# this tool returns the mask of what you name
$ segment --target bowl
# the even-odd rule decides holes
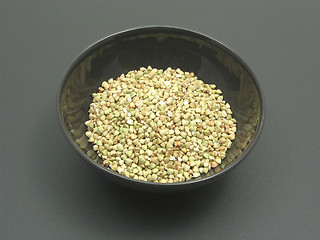
[[[66,138],[73,148],[81,157],[111,180],[115,182],[131,188],[148,191],[163,192],[186,190],[192,189],[212,182],[223,176],[242,162],[253,148],[261,132],[264,119],[264,110],[262,92],[254,75],[248,66],[237,54],[221,43],[207,36],[188,30],[173,27],[159,26],[150,26],[123,31],[104,38],[91,45],[75,59],[66,72],[58,92],[57,104],[59,119]],[[237,132],[231,147],[226,154],[226,158],[222,161],[220,169],[212,170],[194,179],[179,183],[156,183],[137,180],[123,176],[112,170],[103,166],[102,161],[93,150],[93,147],[85,135],[86,129],[85,123],[88,119],[89,106],[92,100],[91,94],[95,92],[104,80],[117,77],[131,70],[149,66],[164,70],[169,66],[174,69],[179,68],[183,71],[193,72],[206,83],[215,84],[223,93],[224,98],[231,106],[233,116],[237,121]]]

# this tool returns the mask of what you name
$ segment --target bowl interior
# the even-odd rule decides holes
[[[260,91],[252,74],[245,65],[236,55],[223,45],[211,39],[196,33],[180,29],[161,27],[151,27],[132,30],[117,34],[102,40],[90,47],[77,58],[66,74],[59,93],[58,105],[60,117],[63,127],[69,139],[79,154],[88,159],[94,165],[116,177],[124,179],[127,178],[110,170],[102,167],[102,162],[92,149],[92,144],[88,143],[87,138],[84,134],[86,130],[85,122],[88,118],[89,105],[92,100],[91,94],[96,91],[103,81],[112,77],[115,78],[131,70],[149,66],[165,69],[168,67],[179,68],[183,71],[193,72],[206,83],[214,83],[222,90],[225,100],[230,103],[234,118],[237,120],[237,128],[236,137],[233,143],[221,165],[221,171],[216,173],[212,170],[196,179],[188,182],[196,182],[202,179],[213,177],[221,174],[240,162],[253,142],[262,123],[262,111]]]

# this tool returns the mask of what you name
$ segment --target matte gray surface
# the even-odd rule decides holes
[[[255,1],[232,2],[216,1],[157,1],[116,1],[112,2],[88,1],[27,1],[0,1],[1,106],[0,217],[0,239],[217,239],[320,239],[320,168],[319,127],[320,117],[319,104],[320,70],[319,66],[320,52],[319,43],[320,35],[319,20],[320,2],[269,1],[263,4]],[[199,190],[176,195],[154,195],[139,193],[116,186],[108,182],[91,167],[75,154],[64,138],[58,122],[55,103],[57,90],[65,70],[76,55],[94,41],[112,33],[134,27],[153,24],[172,25],[188,28],[211,36],[230,46],[249,64],[255,73],[265,94],[267,113],[264,130],[258,143],[247,159],[228,176],[215,184]]]

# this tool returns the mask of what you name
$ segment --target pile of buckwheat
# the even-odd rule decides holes
[[[207,173],[212,168],[216,168],[226,156],[226,152],[235,136],[236,128],[236,121],[232,116],[230,105],[223,100],[222,92],[214,85],[205,84],[192,73],[184,72],[179,69],[174,70],[169,67],[165,71],[149,67],[123,74],[115,80],[111,78],[103,82],[97,93],[92,94],[93,99],[89,111],[89,120],[85,123],[88,129],[86,135],[93,144],[93,148],[103,160],[104,165],[125,176],[144,181],[167,183],[180,182],[198,177],[203,173]]]

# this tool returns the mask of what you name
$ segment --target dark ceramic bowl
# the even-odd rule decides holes
[[[65,75],[58,94],[57,103],[60,122],[67,139],[77,153],[84,159],[111,180],[126,186],[142,190],[164,192],[191,189],[212,182],[224,175],[244,160],[255,144],[261,131],[264,119],[264,111],[262,93],[257,81],[253,73],[240,57],[224,45],[209,37],[187,30],[170,27],[144,27],[118,33],[105,38],[90,46],[78,56],[68,69]],[[102,161],[93,150],[85,135],[86,129],[85,122],[88,118],[88,111],[91,100],[91,94],[96,91],[103,81],[112,77],[116,77],[131,70],[149,66],[165,69],[168,67],[179,68],[184,71],[194,72],[198,77],[206,83],[215,83],[223,92],[224,98],[232,106],[233,116],[237,121],[237,130],[236,137],[233,143],[221,165],[221,169],[218,173],[212,170],[196,179],[180,183],[155,183],[136,180],[123,176],[102,165]]]

